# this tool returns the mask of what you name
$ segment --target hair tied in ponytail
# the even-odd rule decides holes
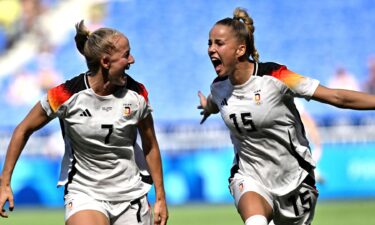
[[[238,20],[239,22],[241,18],[235,15],[234,17],[233,15],[233,20]]]

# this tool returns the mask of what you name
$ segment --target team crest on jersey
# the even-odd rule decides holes
[[[254,100],[257,105],[261,104],[261,96],[259,92],[258,92],[254,94]]]
[[[124,103],[123,106],[123,113],[122,113],[124,117],[128,118],[132,116],[137,109],[135,108],[134,104],[130,103]]]
[[[123,115],[126,117],[130,116],[131,114],[131,108],[129,106],[125,106],[124,109]]]

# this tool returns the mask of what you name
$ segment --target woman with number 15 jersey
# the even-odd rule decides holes
[[[156,139],[150,105],[148,101],[148,94],[144,86],[133,79],[125,72],[135,60],[130,53],[130,44],[126,36],[117,30],[109,28],[101,28],[93,32],[89,32],[82,21],[76,25],[77,33],[75,37],[77,48],[85,58],[89,70],[48,91],[47,95],[39,102],[35,106],[21,123],[16,128],[10,142],[2,174],[2,181],[0,185],[0,204],[2,217],[8,217],[3,208],[7,200],[12,211],[14,204],[12,190],[10,184],[12,173],[18,158],[30,135],[53,119],[58,118],[60,122],[65,145],[65,153],[62,164],[61,173],[58,185],[65,187],[65,224],[70,225],[114,225],[151,224],[152,214],[147,197],[152,181],[155,185],[156,199],[154,210],[154,224],[166,224],[168,213],[166,204],[159,147]],[[141,149],[136,143],[136,138],[138,130],[142,141],[144,157],[151,176],[142,175],[136,159]]]
[[[318,80],[302,76],[289,70],[286,66],[275,63],[259,63],[259,55],[254,44],[254,31],[253,20],[244,9],[238,8],[234,12],[234,17],[220,20],[210,29],[208,44],[208,53],[216,72],[218,76],[211,85],[211,93],[207,98],[199,91],[201,113],[203,117],[202,122],[212,113],[220,113],[229,130],[235,153],[234,161],[229,180],[230,191],[234,198],[237,209],[245,225],[267,225],[273,223],[277,225],[310,225],[313,218],[318,195],[315,185],[315,179],[314,175],[315,163],[312,158],[301,119],[294,103],[295,97],[315,100],[343,108],[362,109],[375,109],[375,96],[353,91],[334,89],[330,89],[320,85]]]

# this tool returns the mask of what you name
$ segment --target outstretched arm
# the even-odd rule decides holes
[[[0,188],[0,216],[3,217],[8,217],[8,216],[4,208],[6,201],[9,201],[9,210],[13,211],[14,205],[13,195],[11,187],[11,177],[17,161],[23,149],[26,144],[28,139],[33,132],[39,129],[49,122],[50,118],[47,116],[40,103],[38,102],[29,113],[25,118],[15,129],[9,144],[4,165],[1,177]]]
[[[363,92],[341,89],[333,89],[325,87],[326,86],[319,85],[313,94],[312,99],[335,106],[340,108],[344,108],[362,110],[368,110],[375,109],[375,95],[371,95]]]
[[[154,184],[156,195],[156,200],[154,208],[154,225],[166,225],[168,218],[168,211],[166,203],[165,193],[163,181],[162,165],[160,152],[154,129],[153,119],[150,113],[146,118],[139,122],[138,127],[142,142],[142,145],[145,156]]]

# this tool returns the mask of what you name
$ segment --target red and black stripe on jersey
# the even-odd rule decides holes
[[[254,66],[254,73],[256,73],[252,75],[259,76],[271,76],[281,81],[285,84],[290,88],[292,88],[296,86],[303,80],[303,76],[300,75],[289,70],[286,66],[282,65],[272,62],[267,62],[265,63],[255,63]],[[213,82],[213,83],[221,81],[228,79],[228,75],[224,77],[216,77]]]
[[[281,81],[290,88],[294,88],[294,87],[298,86],[301,81],[304,80],[304,77],[294,72],[289,70],[286,66],[282,65],[272,62],[269,62],[265,63],[259,63],[258,66],[258,70],[256,75],[259,76],[269,75]]]
[[[286,66],[282,65],[272,62],[268,62],[264,63],[259,63],[258,65],[257,74],[254,75],[261,76],[266,75],[270,75],[274,77],[279,78],[283,72],[281,72],[287,69]]]
[[[86,89],[89,88],[89,83],[87,79],[87,73],[81,73],[81,74],[71,79],[60,85],[50,89],[48,92],[48,100],[51,107],[55,113],[61,105],[66,101],[74,94]],[[146,102],[148,102],[148,93],[144,85],[136,81],[127,74],[127,81],[126,88],[135,92],[141,95],[145,98]]]
[[[134,91],[145,98],[145,99],[148,104],[148,94],[147,90],[143,84],[136,81],[131,77],[128,74],[127,76],[127,81],[126,88],[130,90]]]
[[[273,62],[268,62],[264,63],[260,63],[254,64],[254,72],[256,72],[257,73],[252,75],[260,76],[269,75],[278,78],[282,77],[283,73],[283,71],[287,71],[287,67],[283,65],[278,64]],[[219,76],[215,78],[213,82],[214,83],[228,79],[228,76],[221,77]]]
[[[53,112],[56,112],[60,106],[70,98],[73,94],[78,92],[87,88],[84,81],[85,77],[85,73],[83,73],[75,77],[56,87],[52,88],[48,91],[48,100],[50,105]]]

